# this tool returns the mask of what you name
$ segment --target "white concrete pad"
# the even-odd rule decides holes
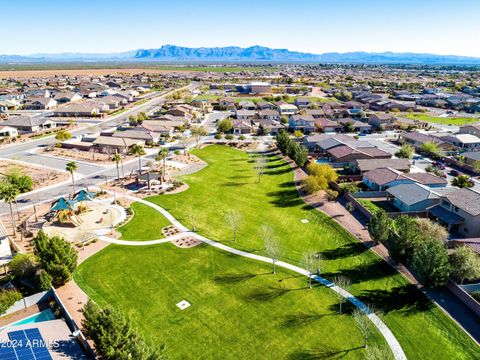
[[[192,305],[188,302],[189,301],[183,300],[182,301],[176,304],[176,305],[180,310],[184,310]]]

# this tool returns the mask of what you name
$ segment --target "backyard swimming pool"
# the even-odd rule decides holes
[[[52,309],[47,309],[28,317],[9,325],[10,326],[16,326],[21,325],[32,324],[47,321],[57,319],[51,310]]]

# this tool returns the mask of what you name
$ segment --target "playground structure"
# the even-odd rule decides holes
[[[69,200],[62,197],[54,202],[50,209],[51,219],[43,225],[43,229],[49,236],[53,236],[57,235],[76,243],[84,242],[88,239],[92,239],[99,235],[109,233],[113,230],[114,226],[125,219],[126,215],[125,209],[117,205],[111,204],[111,199],[99,200],[94,199],[95,194],[85,190],[81,190],[73,196],[73,200]]]
[[[56,213],[52,219],[52,223],[57,221],[63,224],[72,224],[75,226],[79,226],[82,224],[82,220],[76,215],[90,210],[85,203],[93,201],[95,194],[86,190],[82,189],[75,194],[72,200],[68,200],[62,197],[54,202],[50,208],[50,212]]]
[[[75,226],[81,226],[82,220],[76,216],[75,211],[75,201],[66,199],[62,197],[54,202],[50,208],[50,212],[56,213],[52,219],[52,223],[57,222],[64,224],[72,224]]]

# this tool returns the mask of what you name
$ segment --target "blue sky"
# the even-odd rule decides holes
[[[403,51],[480,56],[478,41],[480,34],[480,0],[296,0],[248,0],[234,1],[205,0],[201,1],[183,0],[156,1],[150,0],[84,0],[76,1],[62,0],[2,0],[0,23],[0,54],[18,54],[72,52],[113,52],[147,48],[156,48],[166,44],[197,47],[204,46],[243,46],[260,45],[314,53],[358,51]]]

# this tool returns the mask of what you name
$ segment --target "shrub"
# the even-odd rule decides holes
[[[242,141],[246,139],[247,138],[243,135],[241,135],[237,138]]]
[[[346,184],[342,184],[341,187],[345,192],[351,193],[355,193],[359,192],[359,187],[354,183],[344,183]]]
[[[44,291],[49,290],[52,286],[52,278],[46,271],[42,269],[38,274],[37,277],[37,288],[42,291]]]
[[[225,137],[225,139],[229,140],[233,140],[234,139],[234,135],[232,134],[226,134]]]
[[[0,314],[2,314],[6,312],[15,302],[19,300],[23,297],[19,291],[15,289],[10,289],[8,290],[1,290],[0,293]]]
[[[22,278],[30,276],[34,274],[36,270],[35,259],[32,254],[28,254],[18,253],[12,260],[8,265],[9,268],[12,272],[15,278],[21,280]]]
[[[331,189],[327,189],[326,192],[326,196],[328,201],[335,201],[339,195],[337,191]]]
[[[216,133],[214,136],[215,139],[219,140],[223,138],[223,137],[221,133]]]

